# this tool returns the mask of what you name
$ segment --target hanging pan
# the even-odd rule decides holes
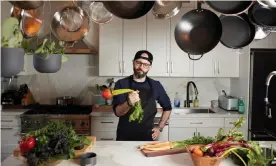
[[[263,6],[267,7],[276,8],[276,1],[274,0],[257,0],[259,4],[261,4]]]
[[[89,7],[89,16],[92,21],[98,24],[104,24],[108,23],[112,20],[113,16],[113,14],[108,11],[104,6],[102,2],[92,2]]]
[[[61,41],[65,41],[65,47],[73,47],[74,44],[78,41],[83,39],[87,34],[89,27],[89,18],[86,12],[79,7],[75,6],[67,6],[61,10],[56,12],[52,21],[51,26],[51,30],[55,37]]]
[[[18,8],[26,10],[30,10],[38,8],[44,4],[44,1],[37,1],[31,0],[33,1],[9,1],[12,5]]]
[[[160,19],[167,19],[172,17],[179,13],[180,10],[182,6],[182,2],[180,1],[167,1],[157,0],[154,5],[152,9],[152,12],[155,17],[155,18]]]
[[[136,19],[141,17],[147,14],[152,8],[155,2],[156,1],[103,1],[103,3],[105,7],[109,12],[118,17],[124,19]]]
[[[201,8],[201,2],[197,2],[197,9],[192,10],[184,14],[181,18],[177,24],[175,28],[175,40],[178,46],[185,52],[186,52],[191,60],[198,60],[206,53],[212,50],[218,43],[221,37],[222,33],[222,26],[219,17],[214,13],[209,10]],[[190,55],[200,55],[200,58],[192,59]]]
[[[223,32],[222,35],[220,42],[225,46],[229,48],[238,49],[242,48],[248,45],[254,40],[255,34],[255,27],[250,21],[247,14],[244,13],[237,15],[230,15],[226,16],[221,14],[220,18],[222,25]]]
[[[216,11],[225,15],[232,14],[240,14],[246,11],[253,3],[253,1],[252,0],[236,1],[213,1],[205,0],[205,3],[211,8]]]
[[[248,11],[248,15],[251,21],[256,24],[263,27],[270,28],[275,28],[276,26],[276,8],[272,8],[264,6],[258,3],[256,3],[250,7]]]

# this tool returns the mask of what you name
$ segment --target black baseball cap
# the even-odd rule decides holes
[[[145,50],[142,50],[138,51],[135,55],[134,60],[139,59],[144,59],[149,61],[150,63],[151,64],[152,64],[153,58],[153,56],[149,51]]]

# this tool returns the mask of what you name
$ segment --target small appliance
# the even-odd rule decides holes
[[[225,92],[223,89],[223,91],[224,95],[219,96],[218,103],[220,108],[221,108],[228,111],[237,111],[238,109],[238,100],[239,102],[238,98],[232,96],[228,96]]]

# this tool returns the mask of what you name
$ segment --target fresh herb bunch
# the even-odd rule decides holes
[[[129,117],[129,122],[136,121],[138,121],[138,123],[141,123],[144,117],[144,114],[141,103],[141,100],[134,104],[131,109],[132,113]]]
[[[46,162],[50,160],[66,159],[70,159],[75,156],[75,152],[74,148],[82,143],[85,145],[90,145],[90,140],[83,136],[78,136],[71,125],[66,124],[64,121],[55,121],[44,127],[38,130],[27,133],[26,137],[36,137],[36,142],[35,147],[30,151],[25,153],[24,155],[27,159],[27,163],[31,166],[36,166],[42,163]]]
[[[210,137],[199,136],[195,136],[190,139],[188,139],[181,141],[175,141],[171,142],[173,143],[173,148],[183,148],[187,146],[187,145],[202,144],[204,145],[212,143],[214,140],[214,138]]]

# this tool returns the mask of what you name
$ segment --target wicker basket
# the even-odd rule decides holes
[[[221,157],[206,157],[202,156],[204,157],[198,156],[196,155],[191,153],[191,150],[196,147],[200,147],[204,145],[193,145],[191,146],[187,146],[187,151],[189,154],[195,166],[219,166],[220,162],[224,159]]]

